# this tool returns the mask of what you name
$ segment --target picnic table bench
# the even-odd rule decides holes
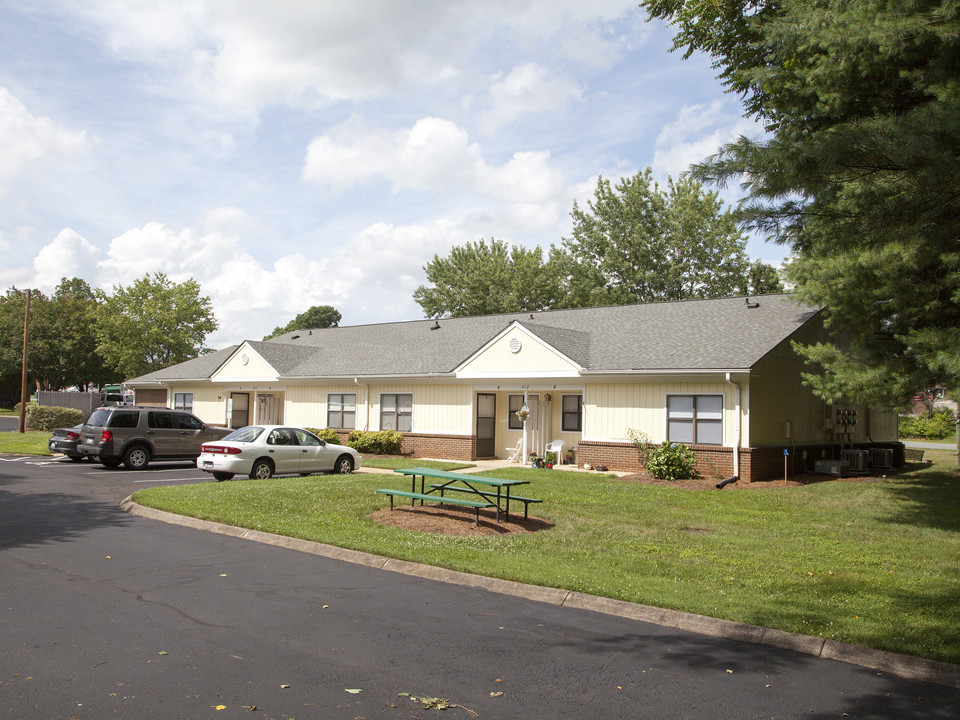
[[[914,448],[905,448],[904,451],[905,455],[904,459],[908,462],[923,462],[924,449]]]
[[[491,478],[420,467],[398,469],[394,472],[411,477],[411,492],[383,489],[376,491],[391,496],[391,508],[393,503],[392,496],[409,497],[414,505],[419,498],[421,505],[428,500],[476,508],[478,521],[480,507],[496,507],[496,519],[499,523],[502,511],[509,521],[509,509],[511,498],[525,503],[525,509],[530,502],[540,502],[532,498],[518,498],[511,495],[511,488],[530,483],[525,480],[511,480]],[[444,495],[446,489],[473,494],[477,498],[472,500]],[[426,487],[426,477],[443,481]],[[417,493],[417,477],[420,477],[420,489]]]
[[[393,498],[397,496],[411,499],[411,505],[415,505],[417,499],[421,499],[421,505],[424,500],[439,501],[448,504],[474,508],[476,515],[476,524],[479,525],[479,513],[480,509],[494,507],[494,503],[487,501],[478,501],[459,498],[448,498],[438,497],[432,494],[426,494],[390,489],[378,489],[376,492],[388,495],[390,498],[391,510],[395,509]]]
[[[440,490],[440,496],[445,498],[444,491],[456,491],[465,493],[476,494],[483,497],[487,497],[487,493],[482,492],[469,487],[462,487],[453,485],[435,484],[431,484],[429,487]],[[509,501],[518,501],[524,503],[524,518],[528,519],[528,504],[544,502],[540,499],[525,497],[510,494]]]

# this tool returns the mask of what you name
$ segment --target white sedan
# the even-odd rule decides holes
[[[295,474],[306,475],[316,472],[332,472],[340,474],[348,474],[361,465],[360,455],[352,448],[326,442],[305,429],[285,426],[264,425],[243,427],[216,441],[203,444],[196,462],[199,469],[212,473],[217,481],[229,480],[236,474],[246,475],[252,479],[266,479],[278,474]]]

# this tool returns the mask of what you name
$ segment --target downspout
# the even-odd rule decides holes
[[[528,428],[527,421],[523,421],[521,457],[522,459],[521,464],[525,464],[528,460]],[[528,390],[524,387],[523,407],[528,407]]]
[[[364,397],[363,401],[364,413],[364,431],[369,430],[369,419],[370,415],[369,400],[369,389],[368,385],[359,383],[359,380],[356,376],[354,379],[355,385],[364,389]]]
[[[739,478],[740,474],[740,456],[741,434],[742,417],[741,408],[741,389],[738,383],[733,382],[731,373],[727,372],[725,376],[726,382],[734,387],[735,391],[736,432],[735,442],[733,448],[733,475]]]

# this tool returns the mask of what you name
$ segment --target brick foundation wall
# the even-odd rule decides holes
[[[577,445],[577,464],[606,465],[609,469],[626,472],[637,472],[641,469],[638,451],[632,443],[584,441]],[[741,482],[748,483],[784,479],[784,447],[766,447],[761,448],[741,448],[739,474]],[[733,448],[699,445],[692,446],[697,459],[697,470],[704,477],[722,479],[734,475]],[[787,472],[789,477],[813,471],[815,461],[822,458],[840,458],[840,446],[810,445],[790,446],[787,458]],[[876,443],[872,447],[893,447],[895,454],[895,464],[902,463],[902,446],[898,443]]]
[[[401,449],[402,454],[417,457],[470,461],[475,459],[476,439],[470,436],[444,435],[432,435],[405,433]],[[336,430],[340,445],[345,444],[352,430]]]
[[[582,467],[586,462],[592,466],[604,465],[613,470],[624,472],[638,472],[642,470],[638,450],[632,443],[582,441],[577,445],[576,463]],[[733,475],[733,454],[731,448],[700,445],[693,445],[692,448],[697,458],[697,470],[703,477],[722,479]],[[741,477],[746,479],[743,473],[743,451],[741,451]]]
[[[475,459],[476,441],[475,437],[470,436],[405,434],[402,449],[403,453],[418,457],[469,461]]]

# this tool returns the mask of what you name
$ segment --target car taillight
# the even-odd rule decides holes
[[[201,453],[220,454],[229,454],[233,455],[242,453],[240,448],[214,445],[201,445]]]
[[[112,442],[113,438],[112,432],[108,430],[103,430],[101,436],[101,442]]]
[[[79,433],[71,431],[66,432],[66,439],[71,440],[79,439]]]

